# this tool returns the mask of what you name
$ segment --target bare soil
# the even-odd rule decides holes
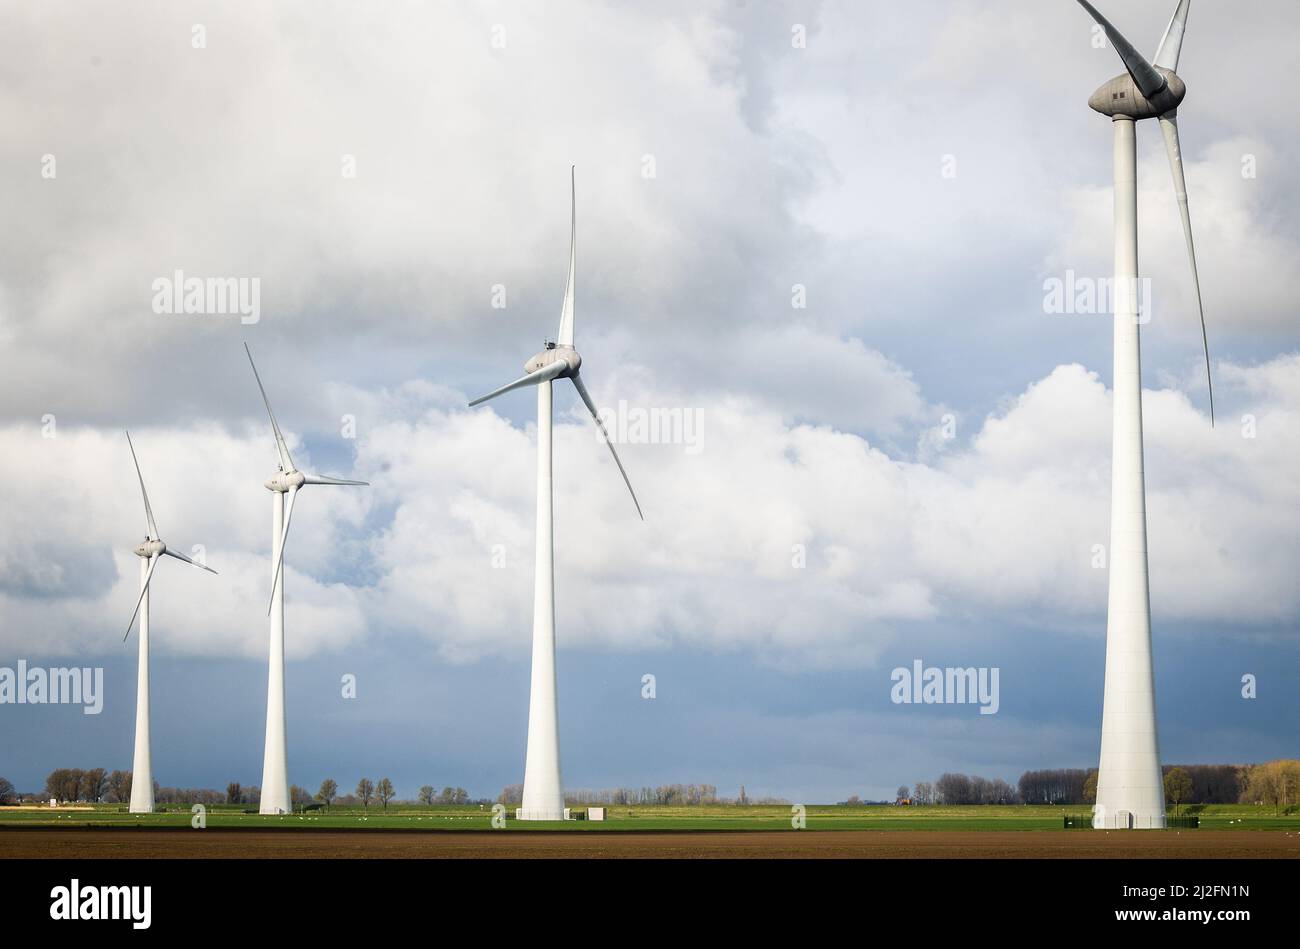
[[[1013,831],[593,832],[467,832],[234,830],[37,828],[0,828],[0,857],[14,858],[628,858],[1300,858],[1300,833],[1277,831],[1177,831],[1155,832]]]

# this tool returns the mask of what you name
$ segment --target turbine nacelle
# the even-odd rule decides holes
[[[571,237],[569,265],[557,342],[547,341],[544,349],[527,360],[524,365],[525,375],[468,403],[471,408],[508,392],[524,387],[549,386],[554,379],[569,378],[592,417],[607,445],[634,502],[639,517],[644,518],[629,479],[592,398],[579,374],[582,359],[573,344],[576,274],[576,190],[571,169]]]
[[[1125,72],[1106,82],[1093,93],[1088,102],[1093,110],[1107,116],[1123,116],[1138,120],[1158,117],[1176,109],[1186,96],[1186,86],[1179,76],[1170,69],[1156,66],[1155,71],[1165,78],[1165,85],[1150,97],[1145,96],[1129,73]]]
[[[138,556],[145,559],[160,556],[168,551],[165,543],[159,539],[151,539],[147,538],[134,548],[134,553]]]
[[[167,548],[166,544],[160,539],[139,465],[128,431],[127,439],[140,486],[146,515],[147,534],[145,540],[135,547],[133,552],[148,562],[147,570],[142,581],[141,590],[126,631],[123,640],[128,636],[143,603],[145,595],[148,591],[155,567],[163,555],[178,559],[215,575],[216,571],[181,554]]]
[[[297,493],[304,484],[329,485],[366,486],[368,482],[304,474],[296,469],[289,452],[288,446],[272,410],[265,389],[262,384],[249,348],[245,342],[245,349],[272,426],[279,460],[279,471],[264,482],[264,486],[272,492],[283,495],[283,521],[277,547],[278,553],[273,550],[275,565],[272,578],[272,592],[268,608],[269,615],[275,602],[277,586],[281,573],[287,536]]]
[[[1184,234],[1202,332],[1211,425],[1215,418],[1208,338],[1196,260],[1180,142],[1177,110],[1186,95],[1186,86],[1177,74],[1191,0],[1179,0],[1153,59],[1149,61],[1087,0],[1077,0],[1103,30],[1127,71],[1103,84],[1089,99],[1090,107],[1103,115],[1134,120],[1157,118],[1164,138]],[[1117,149],[1121,129],[1116,126]]]
[[[530,375],[548,368],[559,362],[565,363],[567,368],[559,370],[553,378],[577,376],[582,360],[580,355],[572,345],[548,344],[546,349],[529,358],[524,365],[525,373]]]
[[[263,483],[268,490],[279,493],[286,493],[293,489],[300,488],[306,481],[306,476],[297,470],[287,471],[279,471]]]

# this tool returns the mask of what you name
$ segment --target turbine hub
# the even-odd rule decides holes
[[[160,540],[156,540],[146,539],[134,548],[134,553],[138,556],[145,559],[155,556],[161,556],[166,549],[165,543]]]
[[[549,346],[526,361],[524,367],[526,374],[532,374],[551,365],[556,362],[563,362],[569,367],[556,378],[577,375],[582,359],[574,347],[560,344],[555,344]]]
[[[1089,106],[1095,111],[1111,117],[1123,116],[1138,120],[1157,117],[1176,109],[1186,95],[1185,83],[1172,70],[1156,66],[1155,70],[1166,78],[1166,86],[1149,100],[1143,95],[1130,75],[1126,72],[1114,77],[1097,89],[1089,99]]]
[[[300,472],[295,470],[290,472],[280,471],[264,482],[265,487],[271,491],[279,493],[286,493],[292,488],[299,488],[305,483],[305,476]]]

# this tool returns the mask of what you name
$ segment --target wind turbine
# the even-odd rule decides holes
[[[1114,354],[1111,537],[1106,662],[1101,751],[1094,823],[1095,828],[1156,828],[1165,826],[1164,794],[1156,728],[1150,614],[1145,500],[1138,293],[1136,177],[1136,122],[1156,117],[1163,132],[1182,222],[1201,324],[1212,426],[1214,415],[1209,353],[1180,149],[1177,112],[1187,89],[1176,73],[1191,0],[1179,1],[1153,61],[1149,63],[1088,0],[1078,1],[1104,30],[1127,70],[1104,84],[1089,99],[1090,108],[1114,120]]]
[[[150,607],[149,588],[154,571],[161,556],[169,556],[215,574],[216,571],[169,548],[160,538],[136,455],[128,430],[127,438],[143,497],[147,528],[146,538],[133,551],[141,560],[141,591],[123,639],[128,638],[138,613],[140,619],[135,740],[129,812],[134,813],[153,813],[154,806],[150,729],[149,660]]]
[[[593,401],[578,373],[582,360],[574,346],[575,279],[576,273],[576,191],[571,167],[571,244],[568,274],[557,341],[547,341],[544,349],[526,361],[524,376],[468,404],[472,407],[525,385],[538,387],[538,453],[536,554],[530,707],[522,804],[516,815],[521,820],[560,820],[566,818],[560,766],[555,661],[553,488],[552,475],[552,380],[569,378],[595,421],[632,496],[638,515],[645,520],[628,477]]]
[[[245,348],[271,422],[279,458],[279,471],[265,482],[265,487],[272,492],[273,533],[272,562],[272,590],[268,613],[271,619],[269,653],[268,695],[262,784],[259,810],[261,814],[281,814],[291,812],[290,786],[288,781],[285,709],[283,568],[284,551],[296,494],[303,485],[369,485],[365,482],[304,474],[295,467],[255,366],[247,343]]]

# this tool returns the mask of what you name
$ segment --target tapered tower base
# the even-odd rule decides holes
[[[559,752],[553,569],[552,432],[552,382],[544,381],[538,387],[538,473],[535,599],[529,717],[522,805],[515,814],[519,820],[564,820],[565,814]]]
[[[259,809],[259,814],[270,815],[292,813],[292,808],[287,770],[287,751],[285,713],[284,628],[284,590],[285,572],[281,569],[274,581],[269,647],[267,712],[264,751],[264,762]],[[278,561],[282,542],[285,507],[283,491],[273,491],[273,532],[272,565]]]
[[[1115,230],[1113,430],[1110,559],[1106,661],[1101,748],[1094,827],[1108,829],[1144,829],[1165,827],[1164,796],[1156,728],[1146,528],[1139,332],[1135,121],[1125,116],[1114,117],[1114,202]]]
[[[151,760],[150,699],[150,591],[145,585],[149,574],[149,560],[142,557],[140,566],[141,570],[142,598],[140,606],[138,657],[137,708],[131,791],[129,813],[153,813],[155,806]]]

